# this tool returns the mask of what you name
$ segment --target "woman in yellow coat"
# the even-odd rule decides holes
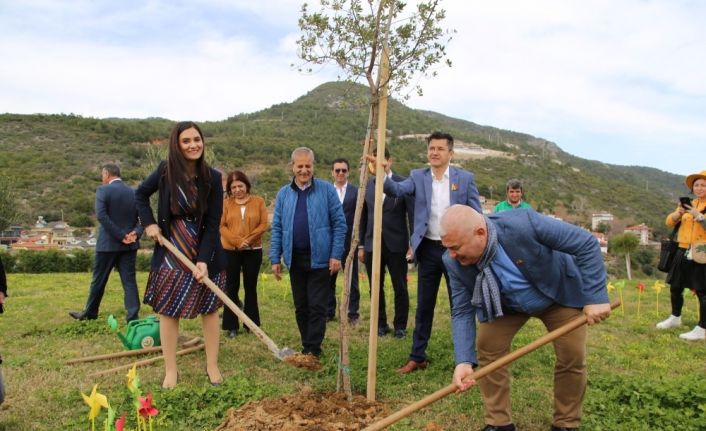
[[[680,334],[680,338],[691,341],[706,340],[706,264],[697,263],[691,253],[690,248],[694,243],[702,242],[706,244],[706,218],[704,214],[706,210],[706,170],[699,173],[687,176],[685,182],[695,197],[689,204],[679,204],[674,211],[667,216],[666,221],[667,226],[673,227],[680,222],[677,239],[679,246],[672,265],[669,271],[666,280],[670,285],[672,312],[668,318],[655,326],[659,329],[667,329],[682,326],[681,312],[684,303],[683,292],[685,288],[695,290],[699,302],[700,318],[698,323],[691,331]]]

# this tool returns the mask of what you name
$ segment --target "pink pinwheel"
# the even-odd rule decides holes
[[[122,415],[115,423],[115,431],[123,431],[125,425],[126,419],[126,414],[124,411]]]
[[[146,397],[139,397],[139,414],[144,418],[155,416],[159,413],[157,409],[152,406],[152,401],[153,397],[150,392]]]

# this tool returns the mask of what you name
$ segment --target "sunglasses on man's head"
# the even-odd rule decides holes
[[[347,173],[348,171],[348,169],[344,168],[338,168],[333,170],[335,171],[333,172],[338,173]]]

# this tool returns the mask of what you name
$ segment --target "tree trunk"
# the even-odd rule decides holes
[[[631,275],[630,253],[626,253],[625,258],[626,265],[627,275],[628,280],[632,280]]]

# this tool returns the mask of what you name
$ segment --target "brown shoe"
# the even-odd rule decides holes
[[[400,374],[408,374],[419,369],[426,369],[428,365],[428,361],[417,362],[410,359],[403,367],[397,369],[396,372]]]

